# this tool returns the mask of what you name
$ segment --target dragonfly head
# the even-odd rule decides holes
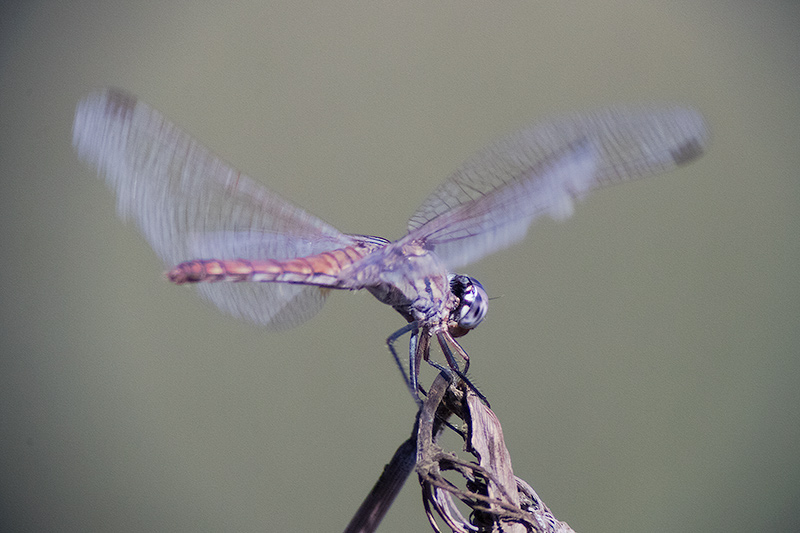
[[[460,336],[475,328],[484,318],[488,310],[488,297],[482,285],[475,279],[465,275],[455,274],[449,274],[450,291],[460,300],[451,313],[451,319],[457,323],[457,327],[451,332],[454,336]]]

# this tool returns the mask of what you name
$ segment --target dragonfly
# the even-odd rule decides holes
[[[284,199],[232,167],[148,105],[122,90],[110,88],[91,93],[78,104],[73,129],[73,143],[79,158],[94,167],[116,194],[118,215],[133,222],[168,268],[167,277],[173,284],[195,284],[201,296],[224,312],[276,330],[299,325],[318,313],[331,290],[365,290],[400,313],[407,323],[386,340],[413,396],[419,403],[419,374],[422,361],[447,371],[429,356],[434,337],[450,369],[463,376],[469,368],[469,356],[456,339],[475,328],[487,316],[488,296],[481,283],[455,270],[522,240],[533,220],[545,216],[560,220],[571,216],[575,203],[590,191],[603,186],[668,171],[698,158],[708,146],[708,130],[702,115],[692,108],[673,105],[628,105],[566,115],[539,123],[507,136],[472,156],[427,198],[409,220],[407,234],[398,240],[344,233]],[[393,345],[400,337],[410,333],[407,377]]]

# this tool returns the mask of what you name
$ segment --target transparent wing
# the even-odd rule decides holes
[[[201,258],[234,259],[285,259],[309,255],[352,244],[353,239],[266,189],[232,168],[144,103],[119,90],[108,89],[88,95],[78,106],[73,131],[73,143],[80,157],[99,170],[118,197],[117,210],[122,219],[134,220],[148,242],[169,267],[184,261]],[[313,316],[322,306],[326,292],[316,287],[263,283],[198,283],[199,293],[227,313],[278,329],[295,325]]]
[[[701,115],[694,110],[675,106],[655,107],[610,108],[570,116],[537,125],[508,136],[473,156],[430,195],[409,221],[409,235],[405,238],[424,241],[453,270],[521,240],[534,219],[543,214],[559,219],[572,215],[575,200],[581,198],[591,190],[605,185],[660,173],[690,161],[702,154],[708,142],[707,128]]]

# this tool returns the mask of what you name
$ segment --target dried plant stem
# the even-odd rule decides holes
[[[472,389],[459,380],[451,380],[443,374],[439,374],[430,389],[417,417],[411,437],[401,445],[346,529],[347,533],[368,533],[375,530],[412,470],[416,469],[422,489],[425,510],[434,531],[440,532],[437,516],[454,532],[463,533],[479,531],[502,532],[569,533],[573,531],[566,523],[558,521],[526,482],[514,476],[509,455],[504,443],[502,429],[496,416]],[[445,452],[437,442],[443,431],[452,427],[446,420],[455,415],[465,423],[468,430],[461,435],[465,440],[464,449],[478,460],[461,460],[454,452]],[[470,510],[469,519],[463,516],[456,500]],[[444,477],[447,472],[455,475],[460,485]]]

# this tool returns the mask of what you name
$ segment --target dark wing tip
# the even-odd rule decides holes
[[[99,94],[100,97],[105,99],[105,112],[107,115],[124,117],[131,113],[135,107],[137,102],[136,97],[118,88],[109,88]]]
[[[111,119],[119,120],[120,119],[124,120],[131,116],[137,104],[137,98],[130,94],[120,89],[114,88],[107,88],[89,94],[79,103],[76,113],[76,127],[80,121],[86,127],[87,127],[99,120],[104,121]]]
[[[669,153],[675,165],[680,166],[693,161],[705,153],[708,147],[710,134],[707,122],[700,112],[691,107],[685,107],[678,115],[680,118],[678,129],[684,132],[682,142],[670,149]]]
[[[702,155],[705,150],[705,144],[700,138],[692,138],[674,149],[671,150],[670,153],[676,165],[682,165],[690,162]]]
[[[108,88],[91,93],[79,102],[76,111],[73,127],[73,144],[82,158],[94,159],[91,154],[97,150],[97,144],[101,141],[111,124],[125,122],[132,116],[137,105],[137,99],[130,94],[120,89]]]

